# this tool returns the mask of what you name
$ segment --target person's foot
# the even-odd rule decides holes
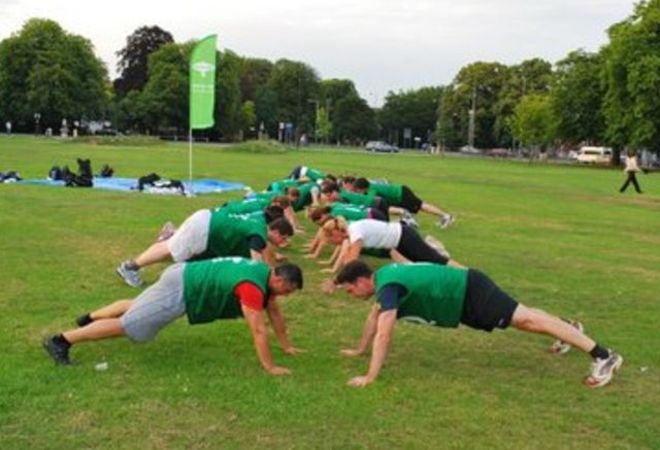
[[[91,318],[89,312],[85,314],[80,316],[75,320],[75,322],[79,327],[83,327],[95,321]]]
[[[42,346],[46,351],[58,365],[70,365],[69,352],[70,345],[65,344],[67,343],[59,341],[57,334],[44,339],[42,342]]]
[[[123,262],[117,267],[116,272],[129,286],[134,287],[138,287],[142,286],[143,282],[139,274],[138,270],[134,270],[127,267],[127,262]]]
[[[161,229],[157,238],[157,242],[159,242],[164,241],[168,239],[175,233],[177,228],[176,227],[173,223],[169,221],[165,223]]]
[[[561,355],[567,353],[572,347],[571,345],[561,340],[555,340],[551,346],[550,352]],[[567,320],[567,322],[575,328],[583,334],[584,330],[583,324],[578,321]]]
[[[441,228],[446,228],[454,222],[454,217],[450,214],[446,214],[441,217],[441,218],[437,223],[437,225]]]
[[[414,216],[410,212],[406,211],[405,210],[402,216],[401,221],[401,222],[408,226],[415,228],[418,228],[418,224]]]
[[[607,385],[611,380],[615,371],[619,369],[623,363],[623,359],[621,355],[610,350],[610,357],[603,359],[597,359],[592,363],[590,376],[585,377],[584,384],[592,388],[601,387]]]

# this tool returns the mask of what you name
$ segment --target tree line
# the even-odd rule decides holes
[[[511,66],[495,62],[474,62],[460,69],[450,84],[388,93],[381,109],[371,108],[348,79],[321,79],[316,69],[303,62],[284,59],[275,61],[241,56],[228,49],[217,54],[215,127],[206,133],[209,138],[228,141],[255,137],[260,131],[272,137],[281,136],[280,123],[291,123],[295,139],[304,133],[320,142],[360,143],[376,137],[405,147],[431,142],[452,150],[466,144],[471,133],[475,148],[540,148],[564,146],[572,147],[585,143],[610,145],[617,153],[625,147],[660,152],[660,0],[643,0],[635,6],[631,15],[607,29],[609,42],[596,52],[576,49],[554,64],[536,57]],[[37,112],[43,127],[58,128],[62,119],[108,119],[119,129],[136,133],[186,135],[188,117],[188,60],[195,42],[176,43],[170,33],[157,26],[143,26],[127,37],[126,46],[117,52],[119,77],[111,82],[106,68],[94,53],[91,41],[67,32],[55,21],[31,18],[16,34],[0,42],[0,121],[11,120],[16,131],[33,131]]]

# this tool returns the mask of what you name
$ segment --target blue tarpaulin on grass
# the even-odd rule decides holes
[[[192,192],[198,194],[219,193],[243,189],[245,185],[241,183],[228,182],[215,179],[199,179],[192,181]],[[103,178],[93,177],[94,188],[123,191],[133,191],[137,192],[137,186],[138,182],[136,178]],[[27,179],[16,183],[21,184],[51,186],[64,186],[64,181],[58,181],[47,179]],[[191,187],[189,181],[183,181],[187,192],[191,192]]]

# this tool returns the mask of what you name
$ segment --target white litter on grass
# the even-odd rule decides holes
[[[95,370],[99,371],[103,371],[107,370],[109,366],[108,363],[104,361],[95,365]]]

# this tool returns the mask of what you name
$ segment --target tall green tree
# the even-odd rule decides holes
[[[241,58],[240,69],[240,84],[241,94],[243,101],[255,101],[257,90],[267,85],[269,79],[274,66],[272,62],[266,59],[245,57]]]
[[[165,30],[157,26],[142,26],[127,37],[125,47],[120,50],[116,53],[118,57],[117,67],[120,72],[120,76],[114,80],[115,90],[121,97],[132,90],[142,90],[147,81],[148,73],[148,59],[150,55],[159,49],[163,45],[174,42],[172,34]]]
[[[605,119],[607,140],[614,146],[615,152],[614,158],[616,163],[621,149],[627,146],[638,149],[644,148],[660,153],[660,80],[660,0],[650,0],[638,2],[632,15],[625,20],[612,26],[608,31],[610,42],[603,50],[604,62],[604,79],[607,90],[603,108]]]
[[[511,128],[515,137],[525,146],[536,149],[545,147],[552,142],[555,134],[554,121],[550,98],[548,94],[530,94],[523,97],[516,107],[511,122]]]
[[[379,124],[389,140],[401,146],[405,145],[404,138],[404,128],[411,128],[412,137],[418,136],[425,141],[429,138],[437,123],[438,105],[443,92],[441,87],[425,87],[420,89],[398,92],[399,93],[389,92],[385,99],[385,103],[379,112],[378,117]],[[407,143],[412,144],[412,141]]]
[[[307,100],[314,100],[318,98],[319,84],[319,77],[313,68],[304,63],[281,59],[276,62],[267,86],[274,91],[277,96],[279,121],[293,123],[299,134],[312,131],[315,120],[315,107]]]
[[[551,101],[554,114],[557,120],[557,136],[561,141],[576,144],[583,142],[594,143],[603,143],[605,125],[602,110],[602,100],[605,95],[605,91],[602,82],[603,61],[600,55],[596,53],[589,53],[583,50],[578,50],[570,53],[563,59],[556,64],[556,81],[551,93]]]
[[[322,142],[327,143],[332,134],[332,123],[328,111],[325,107],[319,107],[316,119],[316,138]]]
[[[256,119],[259,126],[263,123],[266,132],[272,137],[277,136],[279,123],[278,104],[278,100],[276,92],[267,86],[263,86],[257,89],[255,97],[255,105]]]
[[[333,117],[332,126],[335,132],[336,137],[342,142],[346,141],[355,142],[367,140],[375,137],[377,129],[375,113],[369,106],[365,100],[357,96],[350,96],[342,99],[337,103]]]
[[[71,121],[84,118],[91,119],[101,118],[106,112],[109,95],[109,83],[106,69],[103,63],[95,56],[91,42],[83,37],[67,33],[60,25],[51,20],[30,19],[19,32],[0,42],[0,118],[13,121],[15,130],[32,130],[35,113],[41,113],[41,125],[58,129],[64,117]]]

